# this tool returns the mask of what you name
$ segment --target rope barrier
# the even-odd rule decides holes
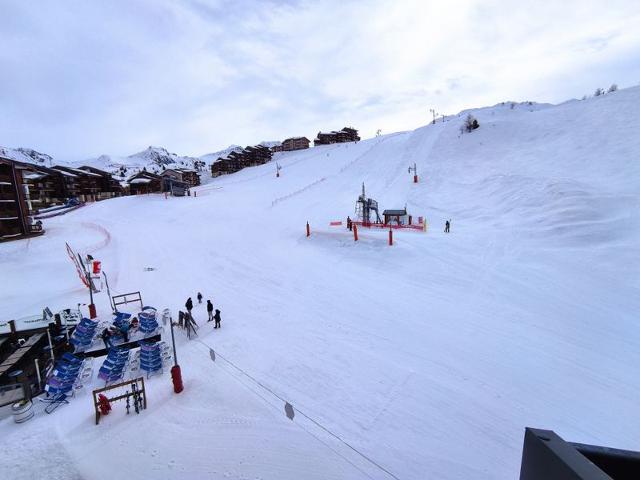
[[[373,479],[367,472],[363,470],[346,457],[336,450],[330,445],[311,432],[298,422],[296,425],[318,441],[357,470],[369,479]],[[249,391],[264,401],[268,405],[278,410],[280,410],[264,396],[249,386],[238,377],[234,375],[224,368],[220,368],[222,371],[242,385]],[[209,351],[214,351],[203,342],[197,340],[205,346]]]
[[[338,435],[296,407],[295,411],[301,415],[331,436],[333,437],[371,464],[395,480],[401,480],[397,476],[368,456],[357,449]],[[226,358],[217,351],[214,354],[243,374],[257,385],[271,394],[276,398],[286,404],[292,404],[241,368],[231,361]],[[213,351],[213,348],[200,339],[195,339],[210,350]],[[370,478],[372,478],[350,462],[348,462]],[[309,432],[300,425],[299,426],[316,438],[318,438]],[[343,458],[344,457],[336,452],[334,452]],[[259,396],[264,399],[260,394]]]

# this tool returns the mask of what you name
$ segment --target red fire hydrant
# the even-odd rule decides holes
[[[111,410],[111,406],[109,401],[107,397],[103,394],[99,394],[98,399],[100,413],[103,415],[107,415]]]

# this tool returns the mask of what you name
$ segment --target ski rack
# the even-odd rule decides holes
[[[108,386],[93,390],[93,400],[96,418],[96,425],[98,425],[101,417],[100,407],[100,403],[98,399],[98,395],[103,392],[109,391],[117,388],[130,387],[131,389],[122,394],[107,398],[110,403],[121,400],[126,399],[128,404],[128,398],[132,397],[137,414],[141,404],[142,409],[147,409],[147,399],[143,377],[137,377],[139,378],[132,379]]]

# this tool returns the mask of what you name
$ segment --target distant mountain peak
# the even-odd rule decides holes
[[[243,150],[243,147],[233,144],[225,149],[218,151],[202,155],[199,158],[200,160],[210,164],[215,162],[219,158],[223,158],[235,151],[239,153]]]

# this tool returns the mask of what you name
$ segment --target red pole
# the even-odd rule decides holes
[[[97,314],[95,305],[92,303],[88,305],[89,310],[90,318],[93,319],[97,317]]]
[[[309,237],[310,235],[310,227],[308,221],[306,224],[306,236]]]
[[[175,393],[179,393],[183,391],[183,384],[180,367],[177,362],[177,354],[175,346],[175,341],[173,327],[173,322],[171,317],[169,317],[173,349],[174,359],[174,365],[171,370],[172,381]]]
[[[415,175],[414,176],[414,183],[418,183],[418,178],[417,174]]]
[[[393,244],[393,233],[391,227],[389,230],[389,238],[388,242],[389,246],[392,246]]]
[[[179,393],[183,391],[183,383],[181,374],[181,370],[180,366],[176,364],[171,369],[171,373],[172,381],[175,393]]]
[[[357,224],[354,224],[353,227],[354,241],[358,241],[358,235],[357,228]]]

